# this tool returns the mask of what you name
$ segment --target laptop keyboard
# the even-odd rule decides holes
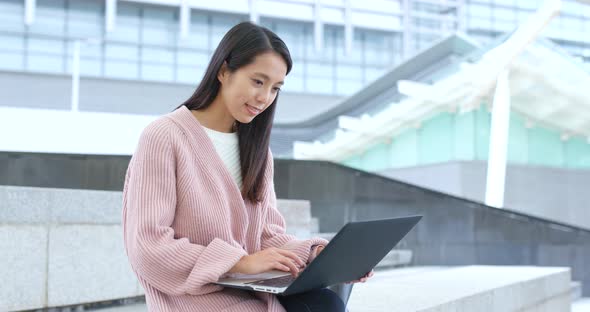
[[[280,277],[269,279],[263,280],[247,283],[249,285],[265,286],[276,287],[286,287],[292,283],[295,279],[292,275],[286,275]]]

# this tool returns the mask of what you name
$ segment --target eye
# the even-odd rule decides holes
[[[255,79],[251,79],[253,80],[255,84],[259,85],[263,85],[263,82],[261,80]]]
[[[280,92],[281,90],[281,88],[276,87],[272,89],[276,92]]]

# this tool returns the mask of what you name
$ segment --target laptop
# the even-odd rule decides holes
[[[357,280],[371,271],[414,226],[418,223],[422,216],[411,216],[370,221],[352,222],[347,223],[336,235],[322,251],[297,277],[293,277],[290,273],[276,270],[254,275],[240,274],[231,274],[218,280],[215,284],[227,287],[284,295],[291,295],[346,282]]]

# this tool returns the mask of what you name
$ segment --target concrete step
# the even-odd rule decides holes
[[[310,224],[310,229],[312,233],[319,233],[320,229],[319,228],[319,219],[315,217],[311,217]]]
[[[94,310],[89,310],[87,311],[106,312],[146,312],[148,311],[147,306],[146,304],[130,304],[132,305],[127,305],[115,307],[106,308]]]
[[[374,312],[379,311],[411,311],[440,312],[477,311],[527,312],[538,311],[568,311],[570,304],[570,273],[569,268],[511,266],[464,266],[466,267],[402,268],[378,271],[367,283],[355,284],[348,305],[350,311]]]
[[[582,296],[582,283],[578,281],[572,281],[571,284],[571,294],[572,302],[573,302],[581,298]]]
[[[580,298],[572,303],[571,310],[571,312],[590,312],[590,298]]]

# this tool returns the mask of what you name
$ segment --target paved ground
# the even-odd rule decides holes
[[[581,298],[573,303],[571,312],[590,312],[590,298]]]

